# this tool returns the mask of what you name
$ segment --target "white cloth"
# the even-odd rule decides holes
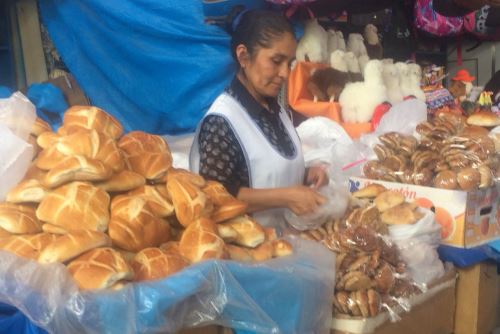
[[[288,187],[302,184],[304,178],[305,166],[299,138],[291,121],[285,111],[281,108],[279,116],[290,136],[295,147],[295,155],[290,158],[285,157],[276,150],[266,138],[257,125],[238,101],[226,93],[222,93],[215,101],[205,116],[212,115],[218,115],[224,117],[234,132],[244,153],[249,173],[249,187],[258,189]],[[257,212],[253,216],[260,224],[281,229],[285,228],[284,209],[279,208]],[[199,173],[200,154],[198,140],[200,126],[198,127],[190,154],[190,169],[194,172]]]

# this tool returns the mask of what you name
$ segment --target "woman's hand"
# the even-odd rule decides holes
[[[320,166],[312,166],[306,169],[306,173],[305,184],[309,186],[311,186],[312,185],[314,189],[318,189],[322,186],[328,184],[329,179],[324,167]]]
[[[325,203],[326,198],[313,189],[309,187],[305,186],[297,186],[295,187],[286,188],[286,195],[285,193],[287,207],[294,213],[298,216],[314,212],[321,204]]]

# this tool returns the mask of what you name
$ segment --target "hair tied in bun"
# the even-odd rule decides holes
[[[232,32],[236,31],[236,29],[241,21],[243,15],[249,11],[248,9],[245,9],[240,12],[239,12],[232,22]]]

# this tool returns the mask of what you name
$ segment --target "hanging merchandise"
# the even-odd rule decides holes
[[[460,17],[448,17],[441,15],[434,10],[433,5],[433,0],[417,0],[414,7],[415,15],[415,24],[417,28],[436,36],[447,36],[460,34],[463,28],[464,20]]]
[[[497,16],[500,9],[487,6],[485,6],[480,9],[474,12],[470,13],[464,17],[464,26],[465,30],[473,35],[478,38],[488,40],[500,40],[500,22],[496,22],[495,21],[496,25],[490,25],[495,11]]]

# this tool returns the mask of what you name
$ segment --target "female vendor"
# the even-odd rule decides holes
[[[241,12],[234,17],[228,29],[232,36],[231,45],[232,55],[237,65],[237,72],[231,83],[215,101],[201,122],[191,150],[190,163],[191,169],[208,179],[219,181],[237,198],[248,203],[248,210],[261,225],[285,228],[284,209],[288,208],[298,216],[312,212],[326,200],[317,192],[318,188],[328,183],[328,178],[323,168],[317,167],[305,168],[299,139],[287,112],[278,104],[277,97],[282,86],[286,84],[297,45],[291,24],[281,14],[270,11],[255,10]]]

